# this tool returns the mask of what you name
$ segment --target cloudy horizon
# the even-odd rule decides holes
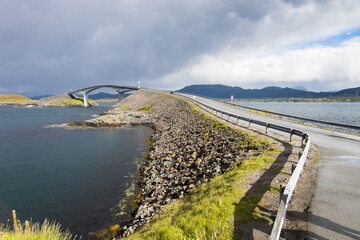
[[[217,1],[213,0],[177,1],[109,0],[105,1],[95,0],[61,0],[0,0],[0,94],[16,93],[31,96],[46,94],[57,94],[93,85],[107,84],[136,86],[139,80],[143,87],[174,90],[193,84],[221,84],[246,88],[263,88],[269,86],[292,87],[302,86],[311,91],[331,91],[360,86],[360,10],[360,1],[352,0],[333,1],[329,0],[239,0]]]

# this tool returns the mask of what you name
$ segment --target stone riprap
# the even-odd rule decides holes
[[[230,169],[251,155],[258,155],[270,146],[253,140],[247,134],[230,128],[209,117],[199,113],[194,107],[184,100],[168,95],[145,90],[140,90],[121,101],[100,117],[83,122],[73,123],[69,125],[99,127],[104,126],[108,127],[115,126],[129,126],[145,124],[152,127],[154,131],[151,137],[151,145],[145,163],[140,170],[140,178],[139,185],[141,190],[135,202],[139,204],[132,221],[118,230],[118,234],[126,236],[132,233],[150,220],[166,205],[181,198],[197,186],[209,181],[217,175]]]

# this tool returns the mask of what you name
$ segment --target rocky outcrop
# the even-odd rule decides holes
[[[135,201],[139,206],[134,213],[134,219],[129,223],[118,230],[119,234],[126,236],[130,234],[152,219],[166,205],[183,197],[198,185],[209,181],[216,176],[241,163],[244,158],[250,155],[258,155],[266,145],[256,144],[245,133],[234,130],[198,112],[188,103],[178,98],[168,95],[143,90],[139,90],[117,104],[104,115],[97,118],[80,123],[72,123],[76,125],[95,126],[113,126],[146,124],[152,126],[154,130],[151,140],[151,146],[145,164],[141,169],[139,185],[141,189]]]

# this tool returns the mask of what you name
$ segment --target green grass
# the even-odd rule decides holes
[[[50,105],[54,105],[63,104],[65,105],[70,104],[68,105],[74,104],[83,105],[83,98],[76,98],[78,99],[73,99],[61,101],[53,102],[49,102]],[[95,102],[92,100],[88,100],[88,101],[90,104]]]
[[[139,109],[137,109],[137,111],[146,112],[152,109],[155,105],[154,102],[153,104],[143,107]]]
[[[53,222],[48,222],[46,219],[43,224],[36,223],[34,224],[30,223],[30,231],[28,232],[25,231],[25,225],[23,224],[18,225],[20,230],[16,233],[8,229],[4,228],[0,228],[0,237],[9,240],[68,240],[77,239],[74,237],[67,231],[62,230],[60,225]]]
[[[143,228],[126,239],[157,239],[161,240],[174,239],[230,239],[237,237],[242,233],[234,227],[234,218],[239,223],[247,222],[253,219],[267,219],[258,208],[258,204],[262,202],[262,195],[256,194],[244,197],[244,187],[246,184],[246,178],[251,174],[269,166],[269,164],[276,160],[268,155],[264,155],[245,160],[242,165],[230,171],[216,177],[208,183],[203,184],[195,189],[187,196],[167,206],[163,212]],[[269,189],[271,192],[275,189]],[[271,153],[276,152],[274,149]]]
[[[83,102],[81,99],[70,99],[72,100],[68,100],[53,102],[48,103],[52,105],[61,104],[81,104],[82,106]]]
[[[127,111],[132,110],[127,106],[121,106],[117,108],[121,110]]]
[[[144,239],[157,239],[161,240],[186,239],[229,239],[238,238],[241,234],[240,230],[235,227],[236,224],[243,223],[253,220],[269,220],[266,216],[261,213],[258,206],[263,203],[262,194],[245,195],[246,186],[248,185],[247,178],[252,174],[267,167],[276,160],[270,156],[279,153],[279,149],[272,148],[264,154],[244,160],[241,165],[236,167],[232,170],[219,175],[207,183],[201,185],[196,188],[189,194],[183,198],[165,207],[163,211],[141,229],[125,239],[131,240]],[[271,145],[270,140],[246,134],[244,139],[241,140],[242,144],[234,147],[241,151],[245,151],[249,148],[263,149],[265,151],[263,146],[267,146]],[[237,131],[239,130],[230,129],[229,124],[217,121],[211,114],[206,113],[194,104],[188,101],[186,101],[191,109],[196,113],[202,115],[204,120],[209,118],[213,120],[212,129],[226,129],[230,135],[232,131]],[[206,131],[203,136],[207,138]]]
[[[0,95],[0,102],[5,102],[18,103],[16,102],[23,103],[31,103],[35,101],[24,96],[16,94],[9,94],[7,95]]]

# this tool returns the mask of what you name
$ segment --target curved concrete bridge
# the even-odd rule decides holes
[[[124,97],[124,93],[127,92],[131,91],[135,91],[139,89],[138,87],[127,86],[109,85],[95,85],[97,86],[93,86],[77,90],[69,92],[66,94],[73,95],[79,93],[83,94],[84,103],[84,107],[88,107],[89,106],[88,99],[88,94],[93,91],[102,88],[111,88],[118,92],[118,97],[119,101],[123,99]]]

